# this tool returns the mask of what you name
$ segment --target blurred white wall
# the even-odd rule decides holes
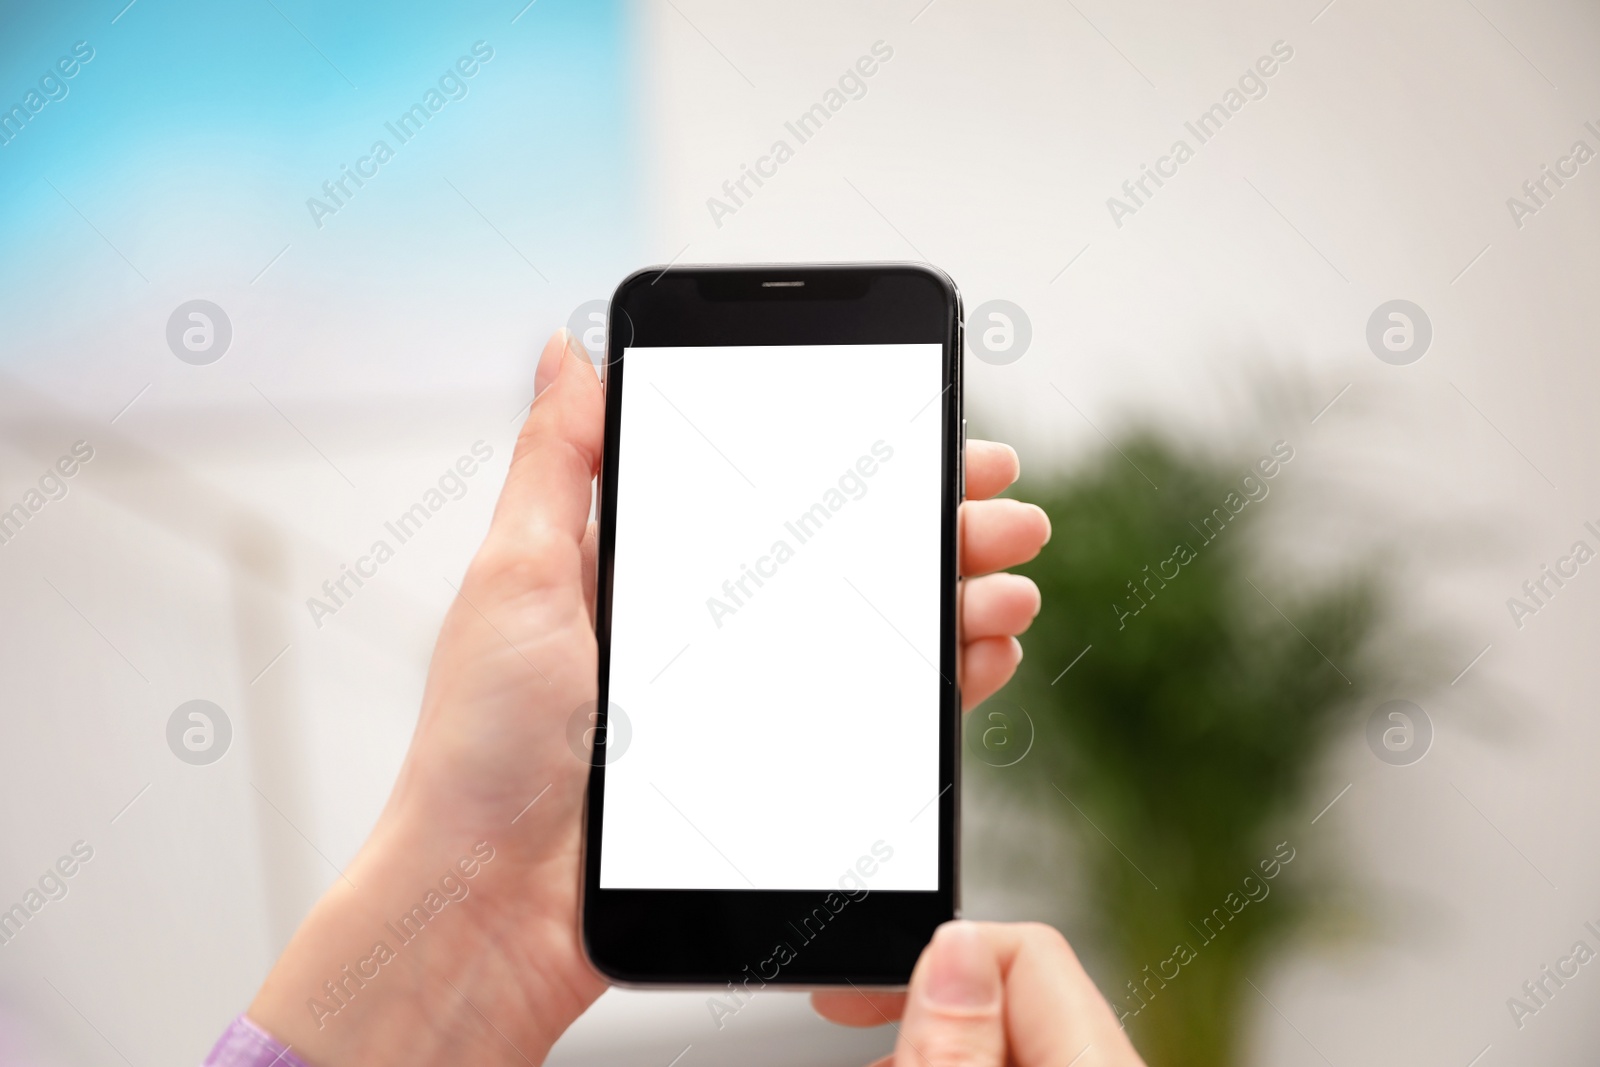
[[[1600,162],[1591,163],[1519,230],[1504,202],[1600,121],[1600,14],[1589,4],[1493,0],[1124,5],[925,2],[806,5],[643,0],[633,8],[645,253],[654,261],[928,258],[954,275],[970,306],[1004,297],[1030,314],[1033,348],[1009,367],[968,363],[972,421],[1040,467],[1097,444],[1134,415],[1253,441],[1238,399],[1247,370],[1266,365],[1305,387],[1305,411],[1280,429],[1300,450],[1283,491],[1292,566],[1369,546],[1394,547],[1416,562],[1410,604],[1458,626],[1460,679],[1436,678],[1422,698],[1438,733],[1427,759],[1402,769],[1379,764],[1353,732],[1328,768],[1326,798],[1351,788],[1304,836],[1305,850],[1371,886],[1378,922],[1365,943],[1299,949],[1258,980],[1252,1057],[1258,1064],[1468,1064],[1584,1062],[1600,1036],[1600,980],[1585,972],[1519,1032],[1504,1003],[1600,918],[1594,681],[1600,581],[1586,570],[1519,631],[1504,602],[1600,517],[1592,363]],[[140,381],[108,380],[81,354],[0,385],[0,501],[8,505],[80,437],[97,456],[0,554],[5,742],[0,748],[5,903],[80,838],[96,856],[0,957],[0,987],[41,1065],[194,1060],[249,997],[291,929],[371,826],[409,738],[434,627],[485,524],[541,338],[592,292],[590,280],[558,279],[559,294],[519,307],[525,279],[385,304],[330,300],[313,278],[253,297],[259,338],[206,389],[160,350],[159,321],[84,319],[61,326],[73,343],[156,353],[161,387],[118,415]],[[552,1064],[664,1064],[783,1063],[865,1063],[889,1037],[844,1034],[810,1018],[802,997],[766,996],[719,1034],[697,995],[610,992],[555,1051]],[[482,438],[496,459],[346,610],[318,630],[303,601],[454,458]],[[1280,40],[1294,49],[1268,86],[1119,229],[1104,204]],[[721,227],[705,205],[881,39],[894,56]],[[234,750],[208,769],[175,761],[162,733],[172,708],[194,697],[217,701],[233,719]],[[1394,297],[1422,305],[1436,336],[1419,363],[1387,366],[1366,348],[1367,316]],[[1054,902],[1002,890],[995,869],[968,864],[971,914],[1057,913]],[[324,376],[323,354],[361,345],[363,319],[381,319],[385,343]],[[455,345],[475,355],[452,392],[422,355]],[[1317,510],[1321,485],[1358,485],[1370,502],[1345,516]],[[522,266],[486,258],[477,277]]]

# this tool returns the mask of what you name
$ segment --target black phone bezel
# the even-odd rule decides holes
[[[604,454],[597,488],[597,562],[598,716],[586,799],[581,907],[581,940],[590,963],[611,981],[625,985],[818,987],[836,985],[887,988],[903,986],[937,925],[957,915],[961,715],[958,676],[958,507],[964,492],[961,299],[957,288],[943,272],[919,263],[651,267],[633,273],[616,288],[608,315]],[[878,891],[840,905],[841,895],[823,891],[599,889],[614,544],[624,351],[628,346],[937,343],[943,345],[943,392],[930,400],[942,418],[940,780],[946,787],[930,803],[939,820],[939,889],[925,892]],[[775,963],[779,943],[789,945],[793,958]]]

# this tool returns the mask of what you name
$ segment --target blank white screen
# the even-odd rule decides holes
[[[872,889],[932,891],[938,884],[939,660],[942,351],[939,344],[627,348],[617,476],[609,699],[632,723],[631,744],[606,768],[600,884],[601,888],[706,889],[828,889],[879,840],[894,851],[869,879]]]

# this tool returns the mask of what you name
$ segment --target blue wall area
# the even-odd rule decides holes
[[[411,322],[431,328],[443,319],[548,329],[635,264],[628,168],[629,61],[622,4],[556,0],[450,4],[311,3],[306,0],[247,0],[219,4],[187,0],[8,6],[0,21],[0,119],[15,105],[0,152],[0,362],[14,368],[60,357],[117,373],[140,350],[162,366],[161,331],[172,308],[191,297],[216,300],[233,316],[242,347],[255,338],[287,350],[337,338],[319,357],[337,384],[340,363],[396,363],[362,349],[361,333],[402,347]],[[396,374],[450,381],[445,352],[411,355]],[[318,322],[314,336],[297,337],[296,319]],[[416,104],[410,126],[394,126]]]

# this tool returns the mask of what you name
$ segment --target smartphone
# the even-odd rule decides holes
[[[937,925],[956,916],[960,701],[957,682],[958,506],[964,493],[960,294],[945,274],[919,264],[650,267],[623,280],[610,303],[604,356],[605,440],[597,500],[598,689],[588,759],[582,931],[591,964],[621,985],[902,987]]]

